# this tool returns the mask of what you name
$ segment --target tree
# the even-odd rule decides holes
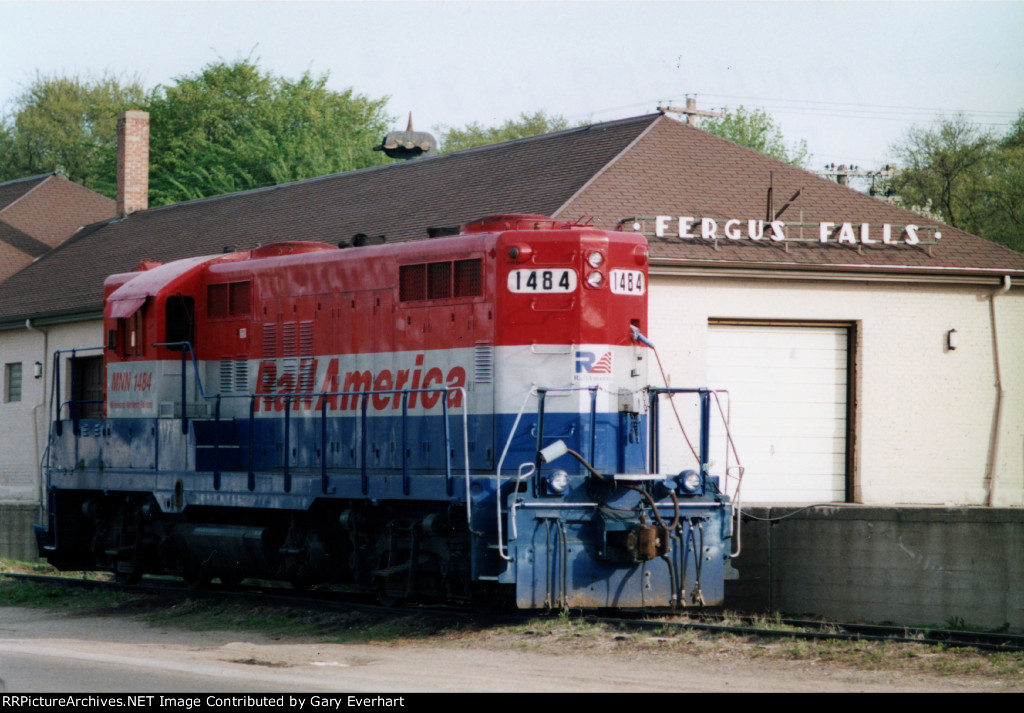
[[[173,85],[156,87],[146,106],[151,118],[151,205],[160,205],[381,164],[384,158],[372,150],[392,120],[385,112],[387,98],[371,99],[348,90],[340,93],[326,88],[328,75],[314,77],[307,72],[295,82],[263,72],[255,62],[247,59],[231,62],[213,62],[194,75],[178,77]]]
[[[521,113],[518,119],[505,121],[501,126],[485,127],[475,122],[460,128],[453,128],[442,125],[434,128],[437,133],[440,147],[439,152],[444,153],[490,144],[554,132],[570,128],[569,122],[561,115],[547,115],[542,109],[531,114]]]
[[[991,198],[989,219],[984,236],[1019,251],[1024,253],[1024,111],[1021,111],[1010,131],[996,145],[993,158],[990,165],[990,174]]]
[[[900,166],[899,174],[894,178],[893,184],[903,203],[914,205],[925,205],[929,200],[948,224],[973,232],[978,232],[978,211],[982,204],[981,194],[984,189],[985,168],[992,146],[992,139],[969,122],[964,115],[959,114],[951,118],[941,118],[933,128],[913,126],[893,148]]]
[[[125,110],[140,106],[145,93],[139,82],[106,74],[97,79],[40,75],[14,100],[12,111],[0,120],[0,181],[42,173],[57,172],[76,182],[112,197],[116,191],[116,179],[110,169],[116,163],[116,127],[118,115]]]
[[[910,206],[931,206],[945,223],[1024,252],[1024,111],[1017,120],[1005,137],[1000,139],[974,125],[962,114],[940,118],[930,127],[913,126],[891,149],[900,168],[892,183],[901,203]]]
[[[749,110],[741,106],[734,110],[726,110],[721,117],[701,120],[700,128],[706,131],[795,166],[804,167],[809,163],[811,157],[806,142],[802,139],[791,148],[787,148],[782,132],[770,115],[759,109]]]

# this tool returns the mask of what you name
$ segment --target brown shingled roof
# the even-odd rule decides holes
[[[0,184],[0,211],[2,211],[14,202],[29,192],[41,183],[54,174],[48,173],[34,176],[10,180]]]
[[[92,226],[0,286],[0,323],[23,322],[25,318],[64,313],[92,313],[101,310],[103,279],[110,274],[134,269],[140,259],[167,261],[193,255],[220,253],[226,245],[241,249],[283,240],[314,240],[336,243],[360,232],[399,241],[423,237],[427,227],[456,225],[492,213],[541,213],[568,219],[591,216],[597,226],[614,229],[621,218],[660,215],[752,219],[765,216],[768,186],[772,184],[776,211],[800,187],[803,191],[782,216],[783,220],[933,224],[921,217],[658,114],[584,127],[463,151],[137,212],[126,218]],[[774,267],[796,269],[952,270],[962,272],[995,270],[1024,275],[1024,255],[943,225],[941,242],[930,249],[923,246],[840,246],[741,241],[686,241],[669,237],[651,240],[651,260],[693,265]]]
[[[284,185],[187,202],[133,213],[126,218],[91,227],[0,286],[0,322],[23,322],[26,317],[77,311],[95,311],[102,307],[102,285],[106,275],[134,269],[140,259],[167,261],[189,256],[220,253],[226,245],[241,249],[284,240],[316,240],[335,244],[360,232],[400,240],[425,237],[427,227],[457,225],[491,213],[510,212],[551,214],[642,132],[656,117],[649,116],[617,121],[416,160],[316,178]]]
[[[115,202],[53,173],[49,173],[0,183],[0,281],[15,273],[66,240],[83,225],[114,215]]]
[[[774,211],[778,211],[799,190],[800,194],[781,214],[780,221],[814,224],[804,227],[803,237],[810,242],[682,239],[678,237],[651,238],[651,260],[677,264],[818,269],[861,268],[879,271],[1024,273],[1024,254],[926,218],[664,116],[559,213],[562,218],[591,214],[600,227],[615,229],[617,221],[634,216],[652,217],[662,215],[744,220],[766,218],[769,186],[772,190]],[[923,245],[932,232],[922,232],[922,245],[861,245],[818,242],[818,222],[844,223],[938,226],[942,237],[934,246]],[[787,228],[787,237],[797,237],[800,229],[796,226]],[[645,221],[643,230],[653,231],[653,221]]]

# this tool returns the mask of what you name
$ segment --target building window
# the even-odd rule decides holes
[[[22,391],[22,364],[20,363],[9,363],[5,365],[5,385],[4,398],[5,402],[20,402]]]

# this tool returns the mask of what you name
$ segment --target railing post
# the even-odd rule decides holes
[[[248,491],[255,491],[255,477],[253,463],[254,459],[255,439],[255,408],[257,396],[254,394],[250,396],[249,413],[249,432],[248,475]]]
[[[56,433],[58,436],[62,435],[62,422],[60,416],[62,397],[60,387],[60,352],[56,351],[53,356],[54,364],[53,372],[54,378],[53,392],[54,396],[53,400],[56,409],[54,421],[56,425]]]
[[[214,489],[219,491],[221,482],[221,474],[219,466],[219,453],[221,405],[221,394],[217,394],[215,405],[215,434],[213,448],[214,460],[215,470],[214,468],[213,479]]]
[[[368,453],[367,440],[367,410],[368,406],[369,392],[364,392],[362,396],[360,425],[361,447],[361,488],[364,495],[368,494],[368,487],[369,483],[368,476],[367,453]]]
[[[182,434],[188,434],[187,399],[186,364],[186,347],[183,346],[181,350],[181,406],[182,410],[181,417],[181,430]]]
[[[70,372],[70,382],[71,398],[69,403],[70,407],[70,412],[73,428],[73,433],[76,437],[80,434],[79,423],[79,413],[78,404],[76,396],[77,387],[76,350],[71,349]]]
[[[322,492],[326,494],[329,488],[329,480],[327,468],[327,455],[328,451],[327,434],[327,398],[323,394],[320,398],[321,408],[321,478]]]
[[[444,423],[445,470],[446,484],[446,494],[450,497],[453,493],[452,469],[451,458],[452,453],[451,444],[451,438],[448,407],[448,393],[446,389],[442,394],[442,412]],[[463,445],[468,448],[468,443]]]
[[[408,470],[408,399],[409,393],[407,389],[402,391],[402,471],[403,495],[410,495],[410,478]]]
[[[541,464],[540,452],[543,448],[544,417],[545,401],[547,389],[543,388],[538,388],[538,415],[536,445],[536,459],[535,464],[536,472],[540,474],[542,462]]]
[[[291,489],[291,476],[289,467],[290,463],[290,423],[291,401],[291,394],[285,394],[285,411],[283,427],[284,429],[284,461],[283,465],[284,471],[284,492],[288,493]]]
[[[708,475],[708,471],[710,452],[710,394],[708,389],[703,388],[699,390],[701,405],[701,430],[700,453],[700,459],[702,475]]]
[[[659,423],[658,410],[660,404],[657,391],[651,390],[649,392],[650,405],[649,412],[649,473],[659,473],[658,436]]]
[[[593,465],[596,451],[596,411],[597,387],[592,387],[589,388],[591,398],[590,421],[590,445],[589,462]]]

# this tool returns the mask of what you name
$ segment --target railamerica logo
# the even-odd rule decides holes
[[[612,374],[612,351],[607,351],[601,354],[589,351],[577,351],[575,355],[575,373],[574,377],[576,381],[585,380],[610,379]]]

